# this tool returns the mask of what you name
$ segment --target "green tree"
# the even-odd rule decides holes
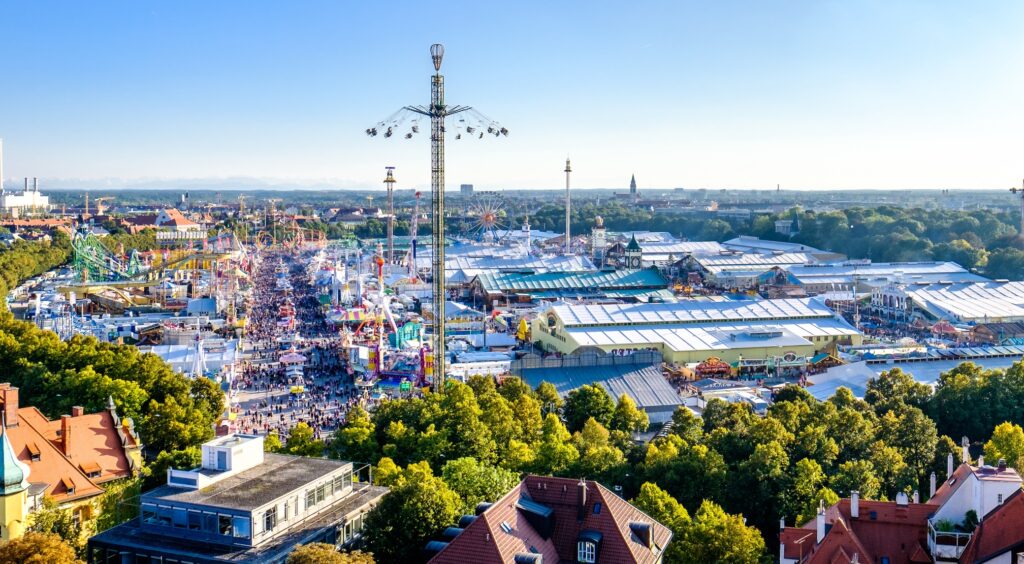
[[[668,493],[652,482],[646,482],[641,485],[639,493],[631,502],[635,507],[671,530],[673,534],[674,541],[670,542],[664,554],[664,562],[670,563],[683,562],[686,556],[683,552],[684,544],[681,540],[685,539],[691,519],[688,513],[684,507]]]
[[[150,474],[144,479],[143,490],[149,489],[167,483],[167,470],[172,469],[190,469],[199,467],[202,461],[200,447],[189,447],[181,450],[160,452],[155,460],[148,468]]]
[[[627,394],[622,394],[620,397],[611,417],[608,429],[620,431],[631,434],[644,431],[646,430],[649,424],[649,419],[646,412],[637,408],[636,404]]]
[[[554,385],[543,380],[536,388],[536,394],[545,414],[555,412],[562,408],[563,402]]]
[[[537,450],[535,472],[543,474],[558,474],[565,470],[578,459],[579,453],[575,446],[570,442],[571,436],[566,427],[555,414],[549,414],[544,418],[541,440]]]
[[[901,404],[919,408],[925,406],[931,394],[931,390],[927,385],[919,383],[909,374],[898,368],[894,368],[880,374],[877,378],[868,379],[865,400],[874,407],[879,416],[894,409],[898,409]]]
[[[299,456],[316,457],[322,457],[324,454],[325,446],[323,441],[315,439],[313,430],[306,422],[300,422],[290,429],[289,435],[281,452],[287,454]]]
[[[417,562],[421,550],[431,537],[457,520],[463,506],[462,500],[439,478],[433,477],[429,479],[410,481],[394,488],[368,513],[364,522],[364,530],[367,546],[377,559],[385,563]]]
[[[276,453],[281,451],[283,447],[278,431],[274,430],[267,434],[264,438],[264,452],[272,453]]]
[[[465,457],[447,462],[442,469],[442,478],[449,487],[463,499],[463,512],[472,514],[477,504],[484,501],[495,502],[519,483],[519,475],[512,471],[497,467],[484,464],[472,458]]]
[[[30,514],[27,531],[37,533],[52,534],[57,536],[73,550],[77,557],[84,557],[85,547],[85,540],[82,534],[83,530],[81,522],[75,518],[71,510],[62,508],[49,496],[43,498],[42,507]]]
[[[362,407],[357,405],[347,413],[345,424],[335,432],[329,445],[329,453],[332,458],[353,461],[374,463],[379,456],[379,450],[375,438],[373,425],[368,414]]]
[[[765,552],[765,542],[757,528],[746,526],[742,516],[727,514],[720,506],[709,500],[705,500],[696,513],[684,537],[673,542],[680,542],[680,551],[683,555],[682,563],[693,564],[715,562],[745,564],[754,564],[760,561]]]
[[[141,492],[142,478],[126,478],[102,484],[105,490],[99,501],[98,514],[95,521],[95,532],[99,533],[138,516],[138,509],[137,504],[133,503]]]
[[[1008,422],[1004,422],[996,426],[989,441],[984,444],[984,454],[988,463],[994,465],[1001,459],[1006,461],[1009,466],[1024,471],[1024,430],[1021,426]]]
[[[7,541],[0,541],[0,562],[12,564],[82,564],[82,560],[78,559],[75,550],[61,539],[58,535],[50,533],[28,532],[19,538]]]
[[[589,418],[580,431],[574,434],[573,443],[580,454],[570,472],[574,475],[610,478],[609,473],[617,469],[624,461],[624,454],[610,443],[610,432],[593,418]]]
[[[593,418],[603,426],[608,426],[615,409],[615,404],[603,387],[598,384],[587,384],[568,393],[563,408],[563,416],[566,422],[566,426],[571,433],[581,430],[584,424],[589,418]]]
[[[877,499],[880,492],[881,485],[875,473],[873,464],[865,459],[841,463],[836,473],[831,478],[831,489],[841,495],[849,496],[851,491],[857,490],[864,499]]]

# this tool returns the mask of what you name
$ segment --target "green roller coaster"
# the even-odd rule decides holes
[[[74,255],[74,267],[84,281],[91,282],[115,282],[132,280],[140,277],[145,271],[139,260],[137,252],[133,249],[126,260],[114,254],[103,245],[97,237],[92,234],[77,233],[73,239],[72,244]]]

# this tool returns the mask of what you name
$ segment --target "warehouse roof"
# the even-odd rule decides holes
[[[539,368],[527,369],[522,372],[522,379],[532,387],[536,387],[541,381],[546,381],[554,385],[560,395],[564,396],[574,389],[587,384],[598,383],[615,399],[626,393],[642,409],[649,411],[672,410],[683,403],[677,392],[665,378],[657,365],[642,365],[630,364],[623,365],[558,368]]]
[[[823,304],[810,299],[781,299],[777,300],[745,300],[711,301],[686,300],[675,303],[653,304],[555,304],[551,309],[566,327],[653,324],[680,324],[735,321],[742,322],[810,318],[834,318],[834,312]]]
[[[493,293],[553,290],[622,289],[665,288],[669,281],[656,269],[631,270],[529,273],[480,273],[476,278],[486,292]]]
[[[723,270],[733,270],[739,268],[748,269],[754,267],[763,267],[767,269],[774,266],[793,265],[799,265],[818,262],[815,257],[807,253],[789,253],[771,254],[749,253],[731,253],[715,255],[695,255],[694,259],[701,267],[710,272],[715,272]]]
[[[746,349],[773,347],[785,348],[812,344],[807,337],[816,336],[844,337],[858,334],[857,330],[835,317],[809,320],[786,320],[775,322],[770,328],[762,324],[710,322],[682,325],[655,325],[640,327],[602,328],[567,328],[566,333],[580,346],[614,346],[662,344],[677,352]]]
[[[919,286],[908,286],[905,290],[918,306],[939,317],[965,321],[992,321],[1024,319],[1024,282],[978,282],[955,284],[934,284]]]

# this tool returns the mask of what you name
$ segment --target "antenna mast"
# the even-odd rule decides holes
[[[571,220],[571,207],[570,184],[570,178],[571,168],[569,159],[567,156],[565,170],[564,170],[566,177],[566,187],[565,200],[566,204],[565,215],[565,255],[571,255],[571,230],[570,226]]]

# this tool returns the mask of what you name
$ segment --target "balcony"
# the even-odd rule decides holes
[[[936,561],[957,561],[963,552],[973,533],[939,530],[935,527],[936,522],[933,518],[928,521],[928,545],[932,558]]]

